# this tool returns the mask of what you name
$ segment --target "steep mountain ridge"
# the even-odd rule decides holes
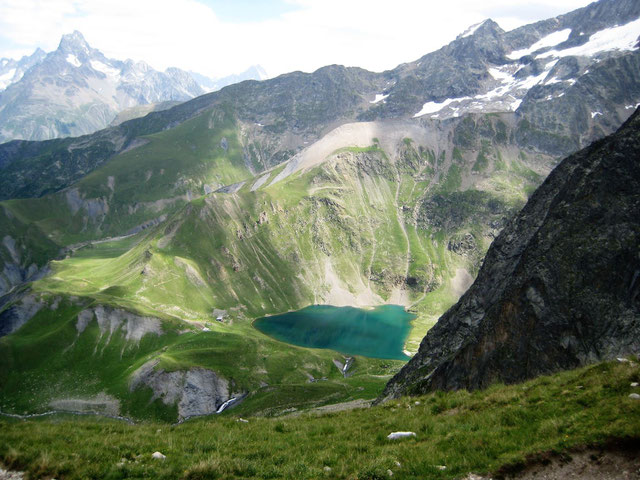
[[[390,381],[380,399],[394,398],[404,394],[419,394],[435,389],[483,388],[497,381],[512,383],[545,373],[571,368],[604,359],[638,353],[640,349],[640,295],[638,247],[640,243],[640,163],[640,109],[614,134],[565,159],[536,191],[523,209],[504,229],[491,246],[475,282],[456,305],[444,314],[423,340],[419,351],[405,367]]]

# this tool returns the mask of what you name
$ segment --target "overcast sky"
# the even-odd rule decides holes
[[[62,34],[80,30],[89,44],[111,58],[143,60],[160,70],[173,66],[215,77],[241,72],[253,64],[261,64],[270,76],[296,70],[312,71],[322,66],[335,63],[381,71],[415,59],[451,41],[469,26],[488,18],[495,19],[505,30],[570,11],[588,4],[586,0],[404,0],[137,0],[0,0],[0,57],[18,58],[40,47],[48,52],[56,48]]]

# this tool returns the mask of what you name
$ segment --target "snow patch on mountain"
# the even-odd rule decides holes
[[[91,67],[95,70],[99,72],[103,73],[108,77],[112,78],[116,80],[120,78],[120,69],[115,68],[97,60],[90,60]]]
[[[561,50],[552,50],[541,54],[536,57],[537,58],[576,56],[592,56],[602,52],[615,50],[624,51],[633,51],[638,49],[638,38],[640,35],[640,18],[624,25],[604,29],[593,34],[586,43],[582,45]]]
[[[439,118],[456,117],[463,113],[470,112],[481,112],[516,111],[527,92],[535,86],[544,82],[558,61],[555,59],[547,63],[540,74],[519,79],[514,75],[524,66],[517,64],[509,64],[488,69],[489,73],[493,79],[499,82],[497,86],[483,94],[478,94],[472,97],[467,96],[447,99],[441,102],[426,102],[418,113],[414,115],[414,119],[432,113],[431,118]],[[548,82],[555,83],[561,81],[553,76]]]
[[[75,67],[80,67],[82,64],[75,55],[71,54],[68,54],[66,58],[66,61]]]
[[[498,68],[490,69],[490,74],[496,79],[501,81],[501,85],[485,94],[477,95],[473,98],[487,100],[509,94],[517,95],[523,98],[527,91],[536,85],[544,81],[554,67],[558,60],[554,60],[546,64],[544,70],[538,75],[533,75],[520,80],[515,77],[515,73],[522,68],[520,65],[513,66],[507,65]],[[510,74],[509,69],[517,68],[514,72]]]
[[[461,34],[459,38],[463,38],[471,36],[476,32],[478,28],[479,28],[488,20],[482,20],[484,21],[478,23],[471,26]]]
[[[414,115],[414,119],[415,118],[431,113],[437,112],[441,110],[447,106],[455,102],[458,103],[462,102],[462,101],[471,99],[471,97],[458,97],[460,98],[447,99],[440,103],[436,102],[426,102],[420,111]]]
[[[524,56],[529,55],[543,48],[552,47],[560,44],[566,41],[569,37],[571,33],[572,29],[566,29],[554,32],[542,38],[529,47],[527,48],[514,51],[507,55],[507,58],[514,60],[520,59]]]
[[[13,83],[13,78],[15,74],[16,70],[15,67],[4,74],[0,75],[0,90],[4,90],[5,89],[12,83]]]
[[[374,104],[378,103],[382,101],[384,104],[384,100],[390,95],[379,94],[376,94],[375,99],[369,102],[369,103]]]
[[[509,65],[498,68],[489,68],[488,71],[491,76],[496,80],[503,81],[512,80],[515,73],[520,70],[523,66],[518,64],[514,66]]]

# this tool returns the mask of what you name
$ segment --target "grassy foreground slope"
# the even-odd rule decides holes
[[[134,426],[114,421],[67,417],[24,421],[0,418],[0,461],[10,468],[26,470],[32,476],[65,479],[110,478],[208,479],[213,478],[311,478],[378,479],[388,478],[390,469],[396,479],[452,479],[464,477],[468,472],[485,473],[497,470],[501,465],[521,462],[528,454],[549,450],[562,451],[573,446],[603,441],[613,437],[638,437],[640,430],[640,402],[629,397],[630,383],[640,381],[640,371],[637,364],[610,362],[536,379],[523,384],[508,386],[496,385],[484,391],[439,393],[390,402],[383,406],[325,415],[275,419],[249,418],[248,422],[241,421],[232,410],[215,419],[194,420],[176,426],[151,422]],[[385,437],[392,431],[414,431],[417,437],[391,442]],[[151,454],[158,450],[167,456],[164,461],[153,460]]]

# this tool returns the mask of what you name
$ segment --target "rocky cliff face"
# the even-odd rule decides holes
[[[419,352],[389,383],[379,400],[438,389],[483,388],[497,381],[513,383],[542,374],[640,351],[640,113],[636,113],[614,134],[567,158],[553,171],[519,214],[505,228],[491,246],[476,281],[456,305],[446,312],[422,341]]]
[[[155,370],[158,360],[151,360],[134,372],[130,382],[130,391],[143,387],[151,388],[153,394],[152,401],[159,397],[165,405],[177,405],[179,420],[183,420],[195,416],[208,415],[217,412],[230,398],[228,381],[210,370],[202,368],[193,368],[186,371],[179,371],[167,372],[161,369]]]

